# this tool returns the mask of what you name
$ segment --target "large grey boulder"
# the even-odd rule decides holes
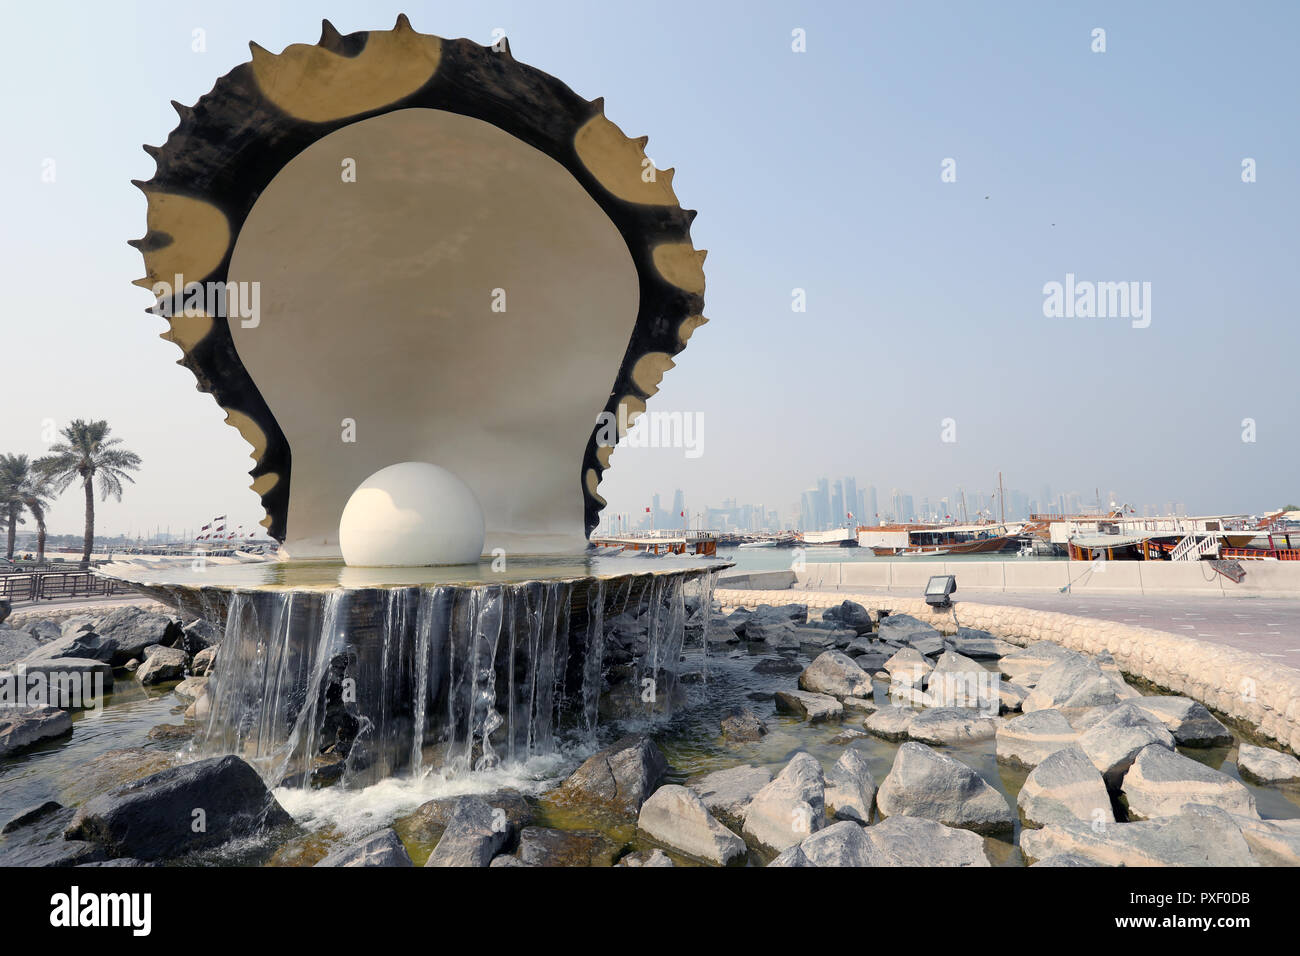
[[[1151,866],[1230,867],[1258,865],[1240,828],[1229,814],[1214,807],[1188,806],[1180,815],[1147,821],[1096,826],[1080,821],[1053,824],[1039,829],[1021,831],[1021,851],[1030,862],[1047,859],[1063,854],[1080,856],[1106,866]]]
[[[860,604],[846,599],[837,607],[828,609],[823,612],[823,620],[832,622],[847,628],[851,628],[859,635],[867,634],[873,629],[873,622],[868,610]]]
[[[1104,865],[1094,860],[1077,854],[1067,853],[1061,853],[1030,864],[1031,867],[1057,867],[1061,868],[1094,867],[1100,867]]]
[[[909,728],[920,712],[911,708],[897,705],[893,705],[879,709],[864,721],[864,728],[871,734],[886,740],[899,741],[908,739]]]
[[[112,689],[114,682],[111,664],[100,660],[72,657],[41,659],[30,655],[13,663],[0,674],[0,680],[6,674],[25,675],[29,696],[34,692],[33,675],[42,675],[40,686],[48,693],[42,702],[66,708],[85,708],[95,706],[98,701],[98,694]]]
[[[483,798],[476,796],[463,796],[458,799],[447,823],[446,828],[426,863],[425,867],[488,867],[494,857],[509,840],[510,826],[503,813],[494,809]]]
[[[73,727],[70,715],[64,710],[53,707],[12,708],[0,706],[0,759],[16,754],[46,741],[71,734]]]
[[[772,774],[767,768],[742,765],[708,774],[689,784],[711,813],[723,815],[733,819],[741,819],[745,809],[756,794],[772,780]]]
[[[1177,814],[1185,804],[1197,804],[1218,807],[1237,816],[1258,817],[1254,797],[1242,783],[1223,773],[1165,747],[1154,745],[1143,748],[1123,778],[1121,793],[1131,818],[1146,819]]]
[[[127,605],[112,610],[95,618],[95,632],[114,646],[113,665],[119,666],[132,658],[142,658],[145,648],[154,644],[168,646],[174,645],[182,636],[182,626],[180,621],[165,614],[143,607]]]
[[[843,703],[830,695],[813,693],[802,691],[778,691],[774,696],[777,711],[797,716],[814,723],[841,718],[844,711]]]
[[[39,642],[31,631],[19,628],[0,627],[0,667],[4,667],[17,660],[21,659],[31,653],[39,647]]]
[[[216,644],[199,651],[193,656],[191,667],[195,676],[207,676],[215,663],[220,644]]]
[[[1208,709],[1198,702],[1186,697],[1162,696],[1134,697],[1133,704],[1150,714],[1165,725],[1179,745],[1195,747],[1229,746],[1233,740],[1231,732],[1210,713]]]
[[[838,698],[851,697],[868,697],[874,692],[870,675],[861,669],[850,657],[838,650],[830,650],[819,655],[799,676],[799,687],[805,691],[830,695]]]
[[[1096,662],[1082,655],[1076,654],[1058,661],[1044,671],[1021,706],[1026,713],[1049,708],[1075,710],[1118,703],[1120,698],[1115,681],[1103,672]]]
[[[1029,774],[1017,796],[1017,804],[1026,823],[1039,826],[1078,820],[1099,824],[1114,824],[1114,817],[1110,797],[1101,774],[1082,750],[1075,746],[1070,746],[1049,755]]]
[[[373,867],[412,867],[413,863],[399,837],[393,829],[387,828],[370,835],[357,844],[342,847],[333,851],[314,865],[318,867],[368,868]]]
[[[39,646],[25,657],[21,659],[23,663],[30,665],[36,662],[47,662],[62,658],[73,658],[95,660],[112,665],[116,650],[116,644],[95,632],[90,624],[82,619],[73,618],[65,623],[60,637]],[[79,620],[83,620],[82,629],[67,626]]]
[[[881,785],[877,797],[877,806],[885,816],[905,815],[919,817],[985,834],[999,833],[1014,829],[1014,816],[1004,797],[968,766],[923,744],[908,741],[899,748],[890,772]]]
[[[0,867],[72,867],[105,860],[108,856],[102,846],[82,840],[64,840],[64,830],[75,814],[75,810],[56,805],[52,808],[45,806],[22,812],[4,828],[5,838],[0,844]]]
[[[1059,710],[1042,710],[1012,718],[1001,723],[996,730],[996,751],[997,759],[1015,766],[1034,768],[1050,755],[1076,742],[1079,735]]]
[[[976,660],[996,661],[1005,656],[1017,653],[1022,648],[996,638],[990,632],[964,627],[959,627],[957,634],[950,639],[954,651]]]
[[[938,655],[944,648],[943,637],[937,629],[909,615],[901,614],[890,614],[880,619],[878,631],[881,639],[900,644],[910,645],[926,655]]]
[[[884,664],[883,669],[890,675],[891,683],[920,690],[924,687],[925,679],[933,668],[933,663],[914,647],[904,647],[895,652]]]
[[[1118,790],[1126,773],[1139,753],[1147,746],[1154,745],[1173,750],[1175,740],[1163,724],[1132,703],[1126,702],[1112,709],[1078,737],[1078,744],[1102,774],[1109,789]]]
[[[768,863],[768,867],[786,868],[803,867],[810,867],[815,866],[803,852],[799,844],[795,844],[783,851]]]
[[[1239,747],[1236,763],[1239,771],[1243,776],[1256,782],[1266,784],[1291,784],[1300,783],[1300,760],[1288,754],[1242,742]]]
[[[924,867],[990,867],[991,863],[985,851],[983,838],[968,830],[950,827],[931,820],[906,816],[893,816],[864,830],[872,846],[874,866]]]
[[[833,816],[842,820],[852,820],[865,825],[870,822],[874,806],[877,787],[866,759],[858,750],[850,748],[844,751],[825,777],[824,801],[828,810],[833,809]]]
[[[635,816],[648,796],[657,788],[667,770],[667,760],[650,737],[629,735],[589,758],[557,789],[564,798],[595,802],[618,813]]]
[[[1280,866],[1295,867],[1300,866],[1300,819],[1263,820],[1247,817],[1233,817],[1234,821],[1239,827],[1256,861],[1263,866]]]
[[[809,754],[799,751],[773,780],[756,794],[744,811],[743,831],[758,843],[780,851],[797,843],[825,825],[824,778],[820,764]]]
[[[1002,657],[999,662],[999,669],[1006,678],[1021,685],[1032,688],[1047,669],[1060,661],[1078,656],[1073,652],[1059,645],[1045,641],[1039,641]]]
[[[872,846],[866,834],[866,828],[854,821],[844,819],[805,838],[798,847],[808,865],[816,867],[866,867],[874,865]]]
[[[743,636],[749,642],[762,642],[778,648],[783,647],[797,648],[801,643],[797,626],[788,620],[766,619],[752,619],[745,624]]]
[[[148,685],[182,679],[189,659],[183,650],[157,645],[153,645],[145,649],[145,659],[135,672],[135,677],[141,684]]]
[[[437,842],[447,827],[454,811],[461,800],[461,796],[447,796],[428,801],[395,822],[400,834],[413,842],[429,844]],[[531,823],[533,816],[532,807],[521,792],[511,789],[503,789],[478,795],[491,807],[497,820],[505,820],[512,833]]]
[[[81,806],[65,832],[66,839],[99,843],[110,857],[133,857],[145,860],[171,859],[190,852],[211,848],[240,837],[252,837],[269,828],[292,825],[292,820],[263,784],[256,772],[238,757],[228,756],[177,766],[97,795]]]
[[[716,820],[698,796],[685,786],[665,785],[656,790],[643,804],[638,819],[637,827],[656,841],[692,857],[725,866],[743,857],[747,851],[744,841]]]
[[[926,687],[926,695],[929,706],[940,707],[976,708],[985,712],[996,714],[1000,708],[999,686],[1000,676],[986,669],[974,660],[957,652],[949,650],[940,655],[928,676]]]
[[[907,735],[912,740],[934,745],[955,745],[994,739],[1000,722],[974,711],[962,708],[938,707],[923,711],[915,716],[907,727]]]
[[[192,621],[184,625],[176,645],[192,657],[207,649],[216,645],[222,640],[224,633],[221,628],[210,622],[201,618]]]

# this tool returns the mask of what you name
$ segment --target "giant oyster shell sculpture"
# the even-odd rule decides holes
[[[136,184],[148,198],[147,234],[133,243],[143,254],[147,275],[136,283],[154,291],[181,359],[252,447],[252,489],[260,495],[267,529],[288,557],[337,556],[339,517],[352,491],[375,470],[403,461],[428,461],[449,469],[472,487],[485,512],[487,548],[525,554],[582,550],[604,504],[597,489],[612,452],[610,421],[619,435],[635,420],[703,317],[704,255],[689,240],[694,211],[679,208],[670,170],[656,170],[644,154],[646,138],[630,139],[603,115],[603,100],[586,101],[555,78],[514,60],[504,40],[490,46],[418,33],[402,15],[393,30],[340,34],[325,20],[318,45],[292,45],[276,56],[252,44],[252,61],[234,68],[191,108],[174,103],[181,120],[162,147],[144,147],[158,164],[153,178]],[[199,287],[227,291],[223,306],[186,294]]]

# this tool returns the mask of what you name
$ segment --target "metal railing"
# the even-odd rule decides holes
[[[25,573],[19,572],[0,575],[0,599],[5,599],[14,604],[68,598],[110,596],[114,594],[134,592],[134,588],[125,582],[109,578],[102,578],[88,571],[50,571]]]

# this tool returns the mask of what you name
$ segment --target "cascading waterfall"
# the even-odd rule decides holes
[[[478,772],[552,752],[567,734],[594,741],[615,686],[638,695],[643,706],[613,715],[658,718],[672,715],[687,623],[687,587],[696,586],[707,615],[715,575],[707,572],[694,576],[643,574],[614,578],[465,586],[235,592],[228,602],[225,633],[210,690],[210,716],[199,748],[206,754],[235,753],[250,761],[271,784],[308,787],[341,781],[347,786],[363,786],[397,774]]]

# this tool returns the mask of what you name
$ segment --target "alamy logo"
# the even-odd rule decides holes
[[[59,893],[51,896],[50,926],[61,928],[94,927],[130,927],[136,937],[147,936],[151,933],[151,893],[81,893],[78,886],[73,885],[68,893]]]
[[[182,274],[176,274],[172,283],[161,281],[155,283],[150,290],[158,300],[154,313],[168,318],[179,315],[189,317],[207,316],[216,318],[239,319],[242,328],[256,328],[260,323],[260,282],[185,282]]]
[[[1077,281],[1074,273],[1066,273],[1065,282],[1050,281],[1043,286],[1043,315],[1049,318],[1114,318],[1131,319],[1132,328],[1147,328],[1151,322],[1151,283],[1134,281],[1107,282]]]

